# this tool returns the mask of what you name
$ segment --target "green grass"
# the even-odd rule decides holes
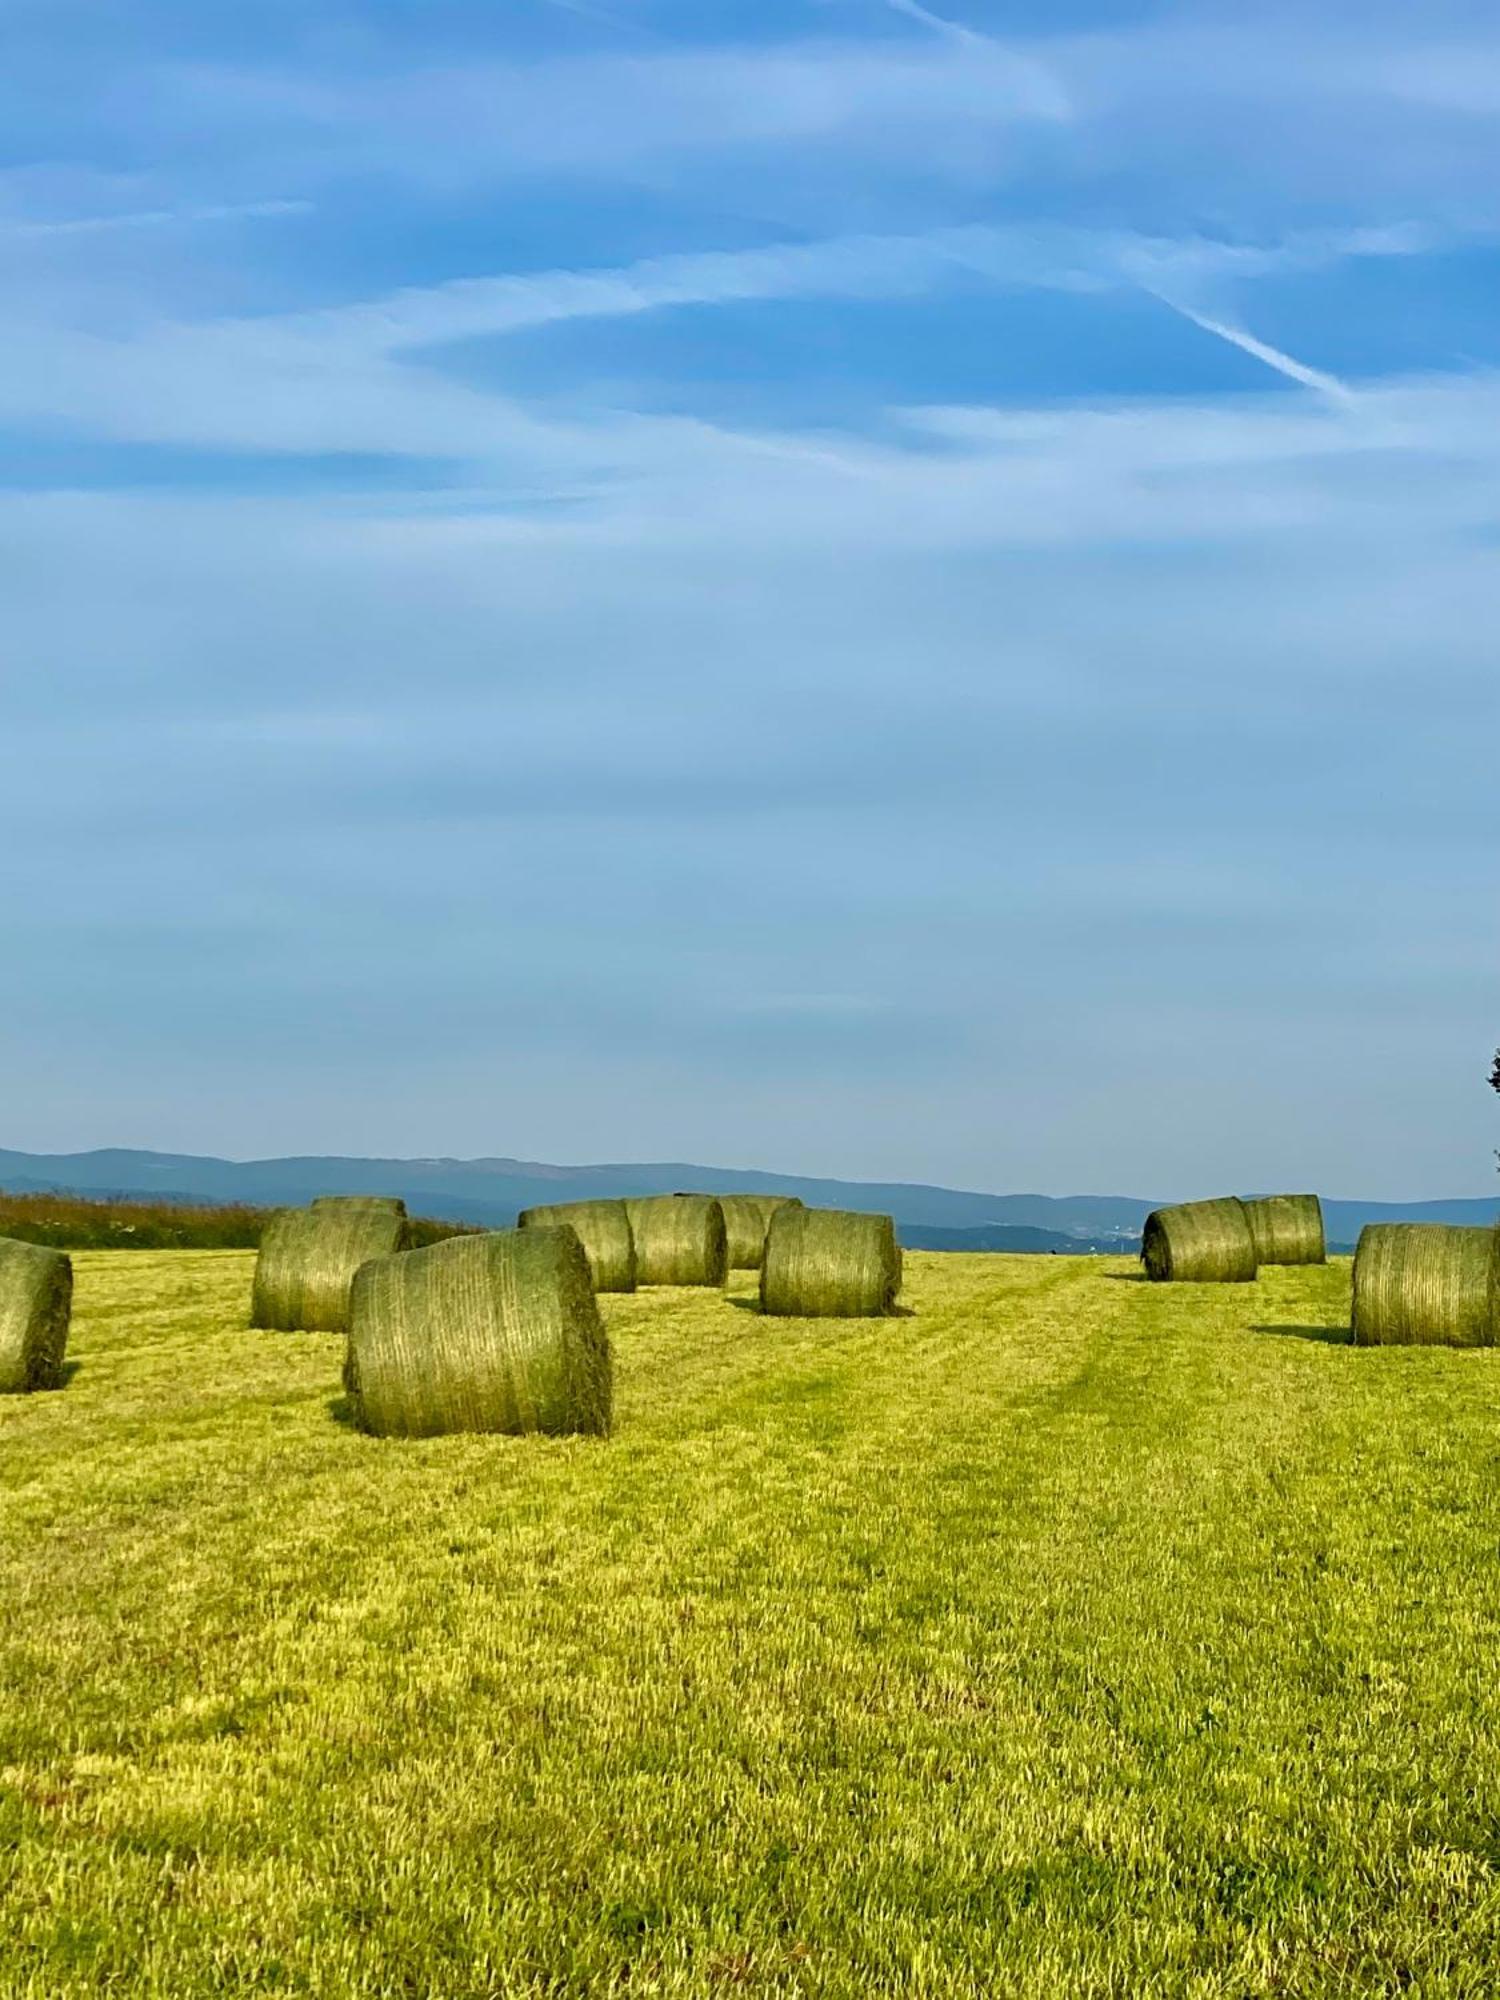
[[[482,1439],[376,1443],[339,1422],[337,1339],[245,1331],[251,1259],[238,1253],[80,1254],[70,1386],[0,1406],[0,1991],[5,1994],[626,1995],[1492,1995],[1500,1973],[1500,1353],[1357,1349],[1334,1342],[1348,1309],[1348,1267],[1269,1271],[1254,1286],[1145,1286],[1122,1260],[907,1256],[909,1319],[776,1323],[712,1294],[650,1292],[601,1301],[616,1339],[617,1431],[612,1442]]]

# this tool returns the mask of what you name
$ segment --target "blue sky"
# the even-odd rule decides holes
[[[1018,1189],[1183,1194],[1284,1185],[1393,1198],[1490,1191],[1495,993],[1496,552],[1500,544],[1500,20],[1483,6],[919,5],[913,0],[600,0],[0,1],[9,57],[0,78],[0,577],[4,606],[4,1143],[703,1161]]]

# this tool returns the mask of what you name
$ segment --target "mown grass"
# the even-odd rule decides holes
[[[762,1322],[745,1297],[651,1292],[602,1301],[616,1339],[617,1431],[612,1441],[370,1441],[341,1422],[336,1339],[245,1331],[249,1256],[81,1254],[68,1388],[0,1405],[0,1991],[6,1994],[627,1995],[1490,1995],[1500,1960],[1500,1353],[1353,1349],[1336,1338],[1348,1310],[1348,1266],[1267,1272],[1253,1287],[1149,1287],[1123,1261],[908,1255],[908,1317],[884,1322]]]

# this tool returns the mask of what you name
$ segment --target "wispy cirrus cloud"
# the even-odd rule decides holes
[[[850,450],[829,460],[737,458],[705,433],[660,435],[595,517],[557,520],[297,499],[26,495],[0,507],[0,565],[14,655],[46,664],[9,701],[13,770],[0,810],[13,860],[30,824],[86,887],[63,921],[41,878],[13,866],[9,907],[30,971],[0,1033],[44,1047],[65,1028],[87,1077],[127,1128],[198,1046],[191,1022],[151,998],[150,919],[210,899],[224,933],[210,958],[171,955],[196,1004],[286,1044],[320,1122],[337,1123],[338,1083],[377,1061],[402,1078],[461,1151],[491,1113],[402,1053],[436,966],[456,994],[443,1034],[471,1089],[519,960],[526,992],[500,1016],[519,1051],[505,1115],[541,1135],[574,1099],[541,1057],[529,996],[597,989],[598,1013],[558,1028],[637,1081],[643,1043],[695,1097],[694,1151],[730,1116],[738,1145],[816,1145],[784,1082],[813,1059],[792,1028],[771,1059],[748,1055],[723,1017],[726,993],[858,993],[896,1027],[879,1052],[882,1079],[950,1058],[893,1141],[878,1136],[892,1099],[840,1100],[841,1146],[931,1146],[935,1172],[975,1090],[1021,1105],[994,1176],[1059,1175],[1090,1133],[1115,1185],[1143,1143],[1098,1106],[1192,1060],[1214,1117],[1185,1123],[1158,1157],[1211,1163],[1220,1121],[1268,1177],[1295,1117],[1298,1150],[1343,1173],[1349,1135],[1296,1109],[1306,1091],[1347,1090],[1368,1149],[1391,1111],[1357,1092],[1373,1044],[1410,1035],[1424,1050],[1385,1187],[1437,1184],[1462,1121],[1443,1067],[1491,983],[1472,929],[1488,864],[1484,722],[1497,400],[1493,384],[1389,386],[1357,419],[1303,394],[1034,412],[929,412],[940,454]],[[1225,1075],[1223,1039],[1296,1045],[1296,1084],[1262,1120],[1256,1063]],[[297,1013],[350,981],[344,1048],[299,1056]],[[110,1001],[133,1040],[95,1040],[72,953],[115,969]],[[422,975],[394,986],[379,971],[396,921]],[[1413,965],[1426,982],[1389,1014],[1390,967]],[[258,1116],[231,1071],[214,1115]],[[309,973],[262,984],[267,948]],[[21,1090],[11,1115],[43,1119],[42,1092]],[[1421,727],[1394,729],[1419,677]],[[1078,1049],[1090,1049],[1090,1091],[1077,1093]],[[356,1000],[381,994],[380,1027]]]
[[[312,212],[314,204],[306,200],[270,199],[259,201],[199,204],[149,209],[20,220],[0,220],[0,237],[25,240],[50,239],[144,229],[154,229],[247,220],[276,220]]]
[[[1091,292],[1138,286],[1160,294],[1323,268],[1345,260],[1418,256],[1434,246],[1431,234],[1412,226],[1301,231],[1264,243],[1153,237],[1133,232],[1021,224],[973,225],[906,235],[863,234],[728,252],[666,256],[604,271],[550,270],[528,275],[459,280],[275,321],[281,330],[337,339],[383,351],[512,332],[573,319],[626,316],[672,308],[800,298],[877,299],[925,294],[965,276],[1004,288]]]
[[[115,86],[86,107],[52,96],[47,125],[65,148],[84,116],[120,153],[165,162],[202,184],[254,172],[298,178],[299,187],[395,169],[408,185],[446,188],[540,176],[580,182],[625,173],[660,188],[674,161],[700,160],[700,186],[672,192],[700,210],[735,183],[730,212],[847,214],[901,190],[931,208],[941,187],[999,186],[1043,173],[1107,201],[1161,199],[1191,184],[1200,203],[1244,219],[1273,190],[1379,213],[1394,189],[1419,187],[1451,213],[1483,209],[1483,166],[1500,158],[1489,78],[1500,69],[1500,27],[1469,9],[1259,10],[1253,21],[1190,5],[1121,29],[1077,25],[1065,9],[1034,13],[1025,28],[997,35],[945,11],[906,1],[869,12],[896,32],[794,33],[794,15],[769,15],[766,30],[716,35],[705,22],[690,43],[620,37],[612,8],[595,41],[515,53],[496,19],[476,18],[473,44],[459,60],[442,60],[448,38],[422,37],[391,17],[342,46],[297,20],[284,44],[254,47],[232,64],[163,37],[155,59],[114,60]],[[10,67],[11,126],[22,135],[35,126],[45,72],[28,73],[24,49]],[[588,28],[578,7],[537,11]],[[1274,109],[1276,145],[1264,143],[1269,109]],[[752,155],[759,180],[742,181]]]
[[[191,322],[152,322],[116,338],[17,317],[0,335],[0,415],[81,426],[113,439],[267,451],[391,453],[510,465],[524,491],[682,453],[693,438],[716,435],[715,451],[743,457],[827,452],[792,436],[727,438],[718,427],[615,412],[570,415],[532,409],[517,395],[455,379],[440,366],[444,346],[561,324],[769,302],[925,299],[978,286],[998,292],[1052,291],[1096,299],[1107,314],[1109,295],[1149,291],[1190,320],[1320,394],[1345,394],[1335,376],[1299,362],[1233,324],[1228,299],[1250,282],[1353,262],[1419,256],[1431,243],[1427,233],[1404,227],[1299,232],[1262,244],[1148,237],[1130,232],[1013,225],[967,227],[906,236],[853,236],[734,252],[679,254],[600,271],[566,270],[448,281],[333,309]]]
[[[1019,132],[1065,127],[1074,115],[1069,93],[1042,52],[1020,42],[812,38],[688,47],[667,43],[624,47],[614,46],[520,60],[480,56],[448,65],[373,44],[372,57],[347,70],[316,60],[303,69],[166,57],[128,72],[99,115],[120,150],[151,150],[199,178],[247,171],[296,173],[304,182],[392,166],[413,186],[452,187],[467,181],[546,176],[581,182],[622,171],[652,174],[679,157],[759,157],[768,176],[777,156],[823,151],[838,168],[926,146],[936,171],[974,172]]]

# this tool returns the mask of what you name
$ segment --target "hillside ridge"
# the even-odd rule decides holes
[[[128,1147],[48,1155],[0,1148],[0,1187],[17,1192],[41,1190],[291,1205],[329,1191],[397,1193],[422,1213],[505,1227],[522,1207],[548,1202],[697,1187],[709,1192],[786,1190],[813,1204],[892,1213],[913,1245],[927,1232],[1044,1231],[1060,1239],[1088,1239],[1091,1246],[1130,1243],[1159,1199],[1105,1194],[999,1194],[914,1182],[860,1181],[673,1162],[554,1164],[497,1156],[474,1159],[294,1155],[246,1161]],[[1323,1202],[1330,1241],[1351,1242],[1366,1222],[1398,1219],[1486,1225],[1500,1219],[1500,1196],[1391,1203],[1334,1198]]]

